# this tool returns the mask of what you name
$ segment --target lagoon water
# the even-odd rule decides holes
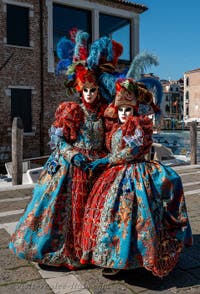
[[[154,141],[162,144],[171,149],[174,154],[181,154],[186,155],[190,153],[191,146],[190,145],[190,132],[189,130],[185,130],[183,131],[162,131],[158,134],[153,134]],[[198,130],[197,133],[197,163],[200,163],[200,130]]]

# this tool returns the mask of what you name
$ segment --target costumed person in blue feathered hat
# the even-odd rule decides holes
[[[91,176],[85,171],[85,167],[91,162],[106,155],[106,150],[104,144],[104,128],[103,115],[108,103],[106,99],[110,102],[113,95],[112,75],[115,71],[118,58],[122,52],[122,46],[108,38],[104,37],[94,42],[91,47],[90,53],[88,55],[87,47],[88,33],[78,31],[76,35],[75,44],[65,38],[60,41],[58,47],[60,62],[57,67],[57,73],[66,73],[66,79],[65,83],[67,94],[80,93],[81,104],[73,102],[62,102],[58,107],[55,114],[55,120],[50,129],[51,145],[53,151],[45,165],[33,192],[33,196],[24,213],[20,219],[12,236],[9,246],[13,253],[19,257],[39,263],[43,269],[53,266],[64,266],[70,269],[76,269],[82,267],[79,260],[82,255],[81,236],[84,208],[88,194],[95,178],[95,171]],[[109,83],[105,84],[104,73],[111,78]]]

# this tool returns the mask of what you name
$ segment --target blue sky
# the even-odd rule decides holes
[[[149,68],[148,72],[152,72],[157,75],[162,79],[167,79],[176,80],[184,76],[184,72],[200,67],[200,0],[135,0],[134,3],[143,4],[149,8],[148,10],[140,15],[140,52],[145,50],[158,56],[160,65],[156,67]]]

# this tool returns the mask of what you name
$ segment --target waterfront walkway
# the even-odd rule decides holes
[[[143,269],[122,272],[117,278],[109,279],[102,277],[101,273],[101,269],[93,267],[77,271],[69,271],[65,269],[56,269],[53,271],[46,271],[42,270],[35,264],[24,260],[20,260],[11,253],[8,248],[8,244],[10,236],[14,229],[16,224],[31,196],[31,191],[33,186],[17,186],[13,187],[0,185],[0,282],[0,294],[7,294],[17,293],[24,294],[51,294],[49,293],[64,294],[68,293],[77,294],[87,294],[91,293],[98,294],[105,294],[109,293],[113,294],[136,293],[148,294],[157,293],[169,294],[178,293],[183,293],[200,294],[200,165],[195,166],[184,166],[175,168],[181,176],[183,181],[188,211],[193,232],[194,243],[193,247],[184,249],[179,262],[174,270],[166,277],[162,279],[155,277],[149,272]]]

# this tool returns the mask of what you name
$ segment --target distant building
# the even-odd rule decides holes
[[[71,28],[76,27],[90,33],[92,42],[102,36],[107,35],[120,42],[124,45],[124,52],[120,62],[123,64],[130,64],[130,62],[139,52],[139,15],[148,9],[146,6],[123,0],[54,0],[41,0],[37,1],[29,0],[2,0],[0,7],[0,21],[1,25],[0,32],[0,163],[11,159],[11,129],[13,117],[19,116],[22,118],[24,126],[24,158],[40,156],[50,152],[48,144],[48,130],[54,118],[55,109],[61,101],[66,100],[65,89],[63,84],[64,78],[55,76],[55,67],[57,60],[55,52],[57,42],[62,36],[66,36]]]
[[[183,79],[179,79],[181,80],[175,81],[161,80],[161,81],[163,88],[163,97],[161,105],[162,115],[163,115],[162,124],[162,128],[166,128],[169,129],[173,128],[177,128],[181,126],[183,122]]]
[[[184,121],[187,123],[192,121],[196,121],[200,123],[200,68],[198,68],[184,73]]]

